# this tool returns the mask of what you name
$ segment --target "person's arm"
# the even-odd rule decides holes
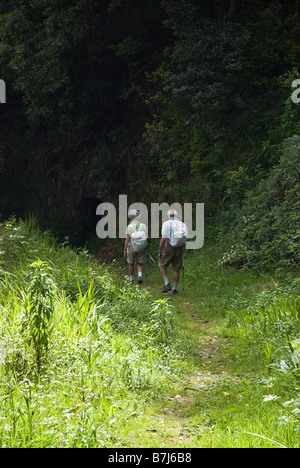
[[[130,239],[130,237],[127,233],[127,236],[125,240],[124,249],[124,256],[127,256],[127,250]]]
[[[162,254],[162,252],[164,248],[166,242],[166,238],[164,238],[162,237],[160,242],[158,256],[160,258]]]

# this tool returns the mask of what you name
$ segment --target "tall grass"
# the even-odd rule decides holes
[[[173,303],[179,307],[182,315],[189,316],[187,326],[192,333],[187,334],[191,343],[191,355],[196,356],[196,372],[200,372],[204,375],[218,375],[216,382],[194,394],[193,402],[187,410],[195,437],[192,446],[207,447],[299,447],[300,415],[300,327],[299,323],[300,303],[300,283],[296,276],[283,271],[263,272],[247,269],[223,268],[218,261],[222,252],[220,246],[207,246],[199,252],[187,252],[185,263],[185,275],[179,283],[180,295]],[[209,351],[209,360],[201,351],[201,347],[206,348],[205,342],[214,337],[218,351]],[[153,270],[151,279],[155,278],[159,279],[159,273]]]
[[[76,252],[67,245],[57,246],[49,233],[40,233],[33,218],[26,222],[17,222],[12,219],[0,226],[0,446],[5,447],[102,447],[111,445],[126,428],[127,423],[141,412],[145,401],[163,393],[171,378],[180,372],[180,360],[173,349],[171,361],[168,356],[172,343],[172,310],[168,303],[155,301],[150,294],[122,279],[113,269],[98,264],[83,250]]]
[[[275,283],[273,288],[265,290],[253,296],[250,301],[239,296],[233,299],[228,311],[228,323],[230,328],[234,330],[237,337],[248,344],[248,350],[261,359],[263,355],[267,375],[260,378],[260,385],[264,390],[263,402],[276,408],[277,418],[276,422],[281,433],[285,431],[286,437],[295,444],[295,437],[298,438],[300,427],[300,325],[299,321],[300,307],[300,279],[295,279],[281,287]]]
[[[300,376],[299,279],[278,287],[279,279],[266,278],[256,272],[221,269],[212,250],[187,253],[185,275],[180,282],[180,296],[161,300],[157,294],[130,284],[115,264],[109,267],[97,263],[85,250],[75,251],[66,243],[58,247],[49,233],[40,232],[32,217],[28,222],[17,222],[13,219],[0,225],[0,447],[100,447],[120,445],[135,434],[142,446],[147,446],[149,433],[145,427],[137,434],[146,405],[160,402],[165,405],[164,397],[183,383],[183,392],[190,392],[186,388],[187,370],[207,374],[208,381],[217,375],[213,384],[194,389],[192,398],[187,398],[185,413],[195,436],[187,445],[205,447],[299,447]],[[206,362],[207,339],[219,334],[220,342],[213,358]],[[159,287],[162,281],[157,267],[149,266],[145,272],[145,279]]]

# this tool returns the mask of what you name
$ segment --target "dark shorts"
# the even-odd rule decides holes
[[[178,272],[182,269],[183,265],[183,261],[185,249],[184,247],[179,247],[173,248],[170,244],[166,244],[163,250],[162,255],[159,262],[159,267],[163,269],[167,269],[172,263],[173,270],[177,272]]]

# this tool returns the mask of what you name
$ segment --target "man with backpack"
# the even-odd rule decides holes
[[[183,267],[185,247],[188,236],[188,229],[185,223],[181,222],[178,218],[177,212],[174,210],[168,210],[168,216],[169,220],[164,223],[162,227],[162,237],[160,243],[158,255],[160,269],[165,285],[161,292],[166,293],[172,289],[167,274],[167,269],[171,263],[172,264],[173,270],[173,295],[178,294],[178,285],[180,276],[180,272]]]
[[[141,223],[139,219],[140,214],[140,210],[131,210],[128,215],[131,220],[130,224],[127,226],[125,243],[124,248],[124,255],[127,259],[129,266],[129,271],[130,281],[134,284],[134,264],[136,263],[138,274],[138,283],[141,284],[143,283],[142,275],[143,277],[143,263],[145,262],[146,254],[146,248],[148,240],[147,228],[145,224]]]

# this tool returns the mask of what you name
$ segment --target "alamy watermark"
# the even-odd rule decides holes
[[[97,208],[96,214],[102,217],[98,223],[96,228],[97,236],[102,239],[111,238],[117,238],[126,239],[126,230],[128,223],[128,212],[132,210],[139,210],[140,213],[139,218],[140,222],[146,225],[151,239],[159,239],[161,234],[160,225],[160,219],[163,222],[168,220],[167,214],[169,210],[174,210],[178,213],[178,218],[186,224],[189,234],[186,248],[192,250],[200,249],[204,243],[204,203],[196,203],[194,207],[192,203],[184,203],[183,207],[180,203],[174,203],[170,205],[167,203],[151,203],[150,211],[145,204],[137,202],[133,204],[128,208],[127,195],[120,195],[118,210],[112,203],[101,203]],[[193,228],[193,211],[195,215],[195,228]],[[150,219],[151,233],[148,229],[149,225],[149,217]]]
[[[293,81],[291,86],[293,87],[291,88],[297,88],[292,94],[291,98],[293,102],[293,103],[298,104],[300,103],[300,79],[297,79]]]
[[[300,79],[295,79],[292,83],[292,88],[297,88],[292,94],[291,98],[293,102],[293,103],[297,104],[300,103]],[[6,84],[4,80],[0,79],[0,104],[6,103]]]
[[[6,85],[5,81],[0,79],[0,104],[5,104],[6,102]]]

